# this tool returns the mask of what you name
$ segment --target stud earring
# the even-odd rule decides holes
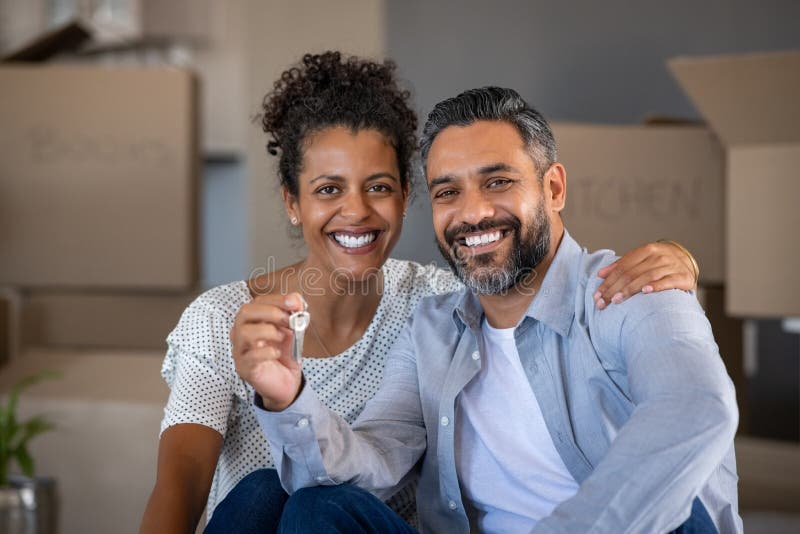
[[[293,225],[297,225],[298,223],[298,219],[296,217],[292,216],[290,220],[291,224]]]

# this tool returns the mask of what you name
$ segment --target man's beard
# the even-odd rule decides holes
[[[437,239],[437,245],[441,253],[461,281],[470,289],[479,294],[494,295],[504,293],[532,275],[535,279],[535,269],[546,257],[550,248],[550,222],[544,210],[544,203],[540,201],[532,217],[528,220],[527,230],[523,236],[521,230],[522,224],[518,218],[511,216],[502,219],[484,220],[475,225],[462,225],[447,229],[444,235],[446,245]],[[494,251],[474,256],[467,252],[460,258],[459,250],[467,249],[465,245],[460,246],[455,241],[455,236],[464,233],[482,232],[499,227],[508,227],[513,234],[513,241],[511,250],[500,266],[492,265],[498,252]]]

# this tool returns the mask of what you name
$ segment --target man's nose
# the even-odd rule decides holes
[[[485,192],[478,188],[464,190],[462,197],[460,218],[465,223],[475,225],[486,219],[492,219],[495,213],[494,205],[490,201]]]

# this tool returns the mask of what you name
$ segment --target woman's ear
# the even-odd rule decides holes
[[[299,225],[301,221],[300,216],[299,204],[296,196],[289,192],[289,191],[284,185],[281,189],[284,205],[291,224],[295,226]]]

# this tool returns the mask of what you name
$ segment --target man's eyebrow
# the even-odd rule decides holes
[[[482,167],[478,169],[478,173],[483,175],[488,174],[494,173],[500,171],[505,172],[520,173],[517,169],[507,164],[503,163],[494,163]]]
[[[452,182],[456,179],[454,175],[449,174],[443,175],[433,179],[428,183],[429,189],[439,185]]]
[[[519,173],[517,169],[505,163],[493,163],[481,167],[477,169],[477,173],[482,175],[491,174],[500,171],[504,172]],[[430,188],[446,183],[450,183],[456,180],[455,175],[450,174],[446,174],[431,180],[429,183]]]

